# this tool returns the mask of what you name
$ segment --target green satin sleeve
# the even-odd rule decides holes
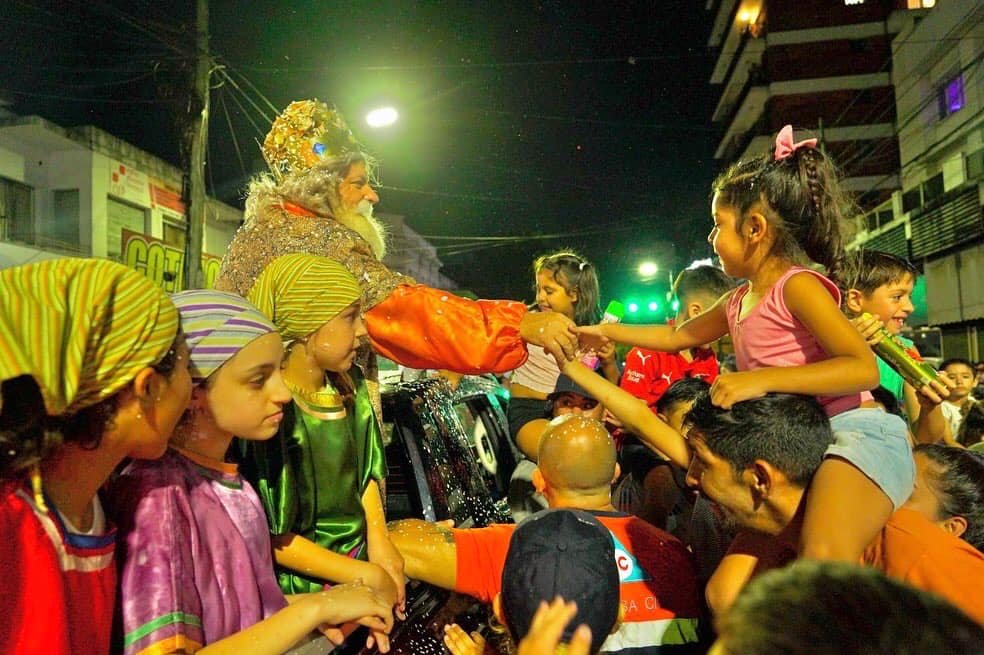
[[[355,406],[353,410],[353,426],[355,434],[359,436],[361,442],[360,453],[361,489],[363,493],[371,480],[382,481],[387,474],[384,447],[380,425],[373,408],[370,394],[365,380],[357,373],[357,369],[353,367],[352,376],[356,391],[355,396]]]

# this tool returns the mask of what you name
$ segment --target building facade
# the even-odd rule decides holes
[[[900,190],[861,218],[854,246],[889,251],[919,264],[924,271],[928,322],[942,329],[943,357],[961,356],[978,361],[984,357],[984,147],[984,4],[957,0],[939,0],[931,10],[904,13],[893,45],[893,79],[895,90],[900,161]]]
[[[187,225],[186,207],[182,199],[182,174],[181,170],[93,126],[64,128],[36,116],[8,116],[0,119],[0,268],[64,256],[100,257],[119,261],[142,271],[168,291],[180,290]],[[208,283],[215,277],[220,259],[242,219],[242,211],[209,198],[203,246],[203,268]]]
[[[786,123],[821,139],[825,150],[840,164],[845,176],[845,185],[857,195],[863,207],[876,205],[899,187],[899,149],[894,126],[896,116],[892,72],[892,38],[901,28],[899,10],[933,0],[709,0],[706,7],[715,13],[709,45],[719,53],[710,83],[721,86],[721,95],[712,119],[721,126],[722,136],[715,154],[724,164],[769,150],[776,132]]]

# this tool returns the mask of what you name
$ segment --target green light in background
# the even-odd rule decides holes
[[[680,304],[678,299],[673,299],[671,306],[672,310],[675,312],[679,311],[679,308]]]
[[[635,313],[637,312],[639,308],[638,304],[634,302],[630,302],[627,307],[629,313]]]
[[[658,304],[656,301],[652,301],[648,304],[648,308],[650,312],[656,312],[658,309]]]

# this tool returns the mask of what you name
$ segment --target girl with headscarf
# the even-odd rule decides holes
[[[187,368],[187,349],[179,335],[177,310],[165,294],[140,273],[111,261],[62,258],[0,271],[0,532],[0,569],[6,574],[0,601],[0,642],[6,653],[108,654],[115,597],[115,530],[106,522],[97,492],[124,458],[160,458],[174,427],[188,403],[191,383]]]
[[[380,430],[362,374],[353,364],[358,343],[366,334],[360,314],[361,291],[357,282],[341,264],[315,255],[291,254],[275,259],[262,271],[248,298],[273,321],[288,346],[283,375],[293,401],[286,405],[276,440],[242,442],[243,472],[255,485],[266,510],[272,532],[281,588],[288,594],[320,590],[326,581],[348,582],[359,577],[397,604],[403,603],[403,561],[389,540],[378,483],[385,477],[385,460]]]
[[[173,295],[190,350],[190,368],[194,385],[190,404],[172,438],[168,452],[159,461],[133,461],[114,484],[111,492],[122,533],[121,603],[125,654],[149,653],[242,652],[258,655],[283,653],[322,624],[335,625],[356,619],[385,632],[392,610],[366,585],[335,586],[330,592],[306,594],[288,605],[274,574],[267,520],[255,491],[224,458],[234,435],[248,441],[263,441],[275,436],[290,394],[280,375],[283,346],[272,322],[239,296],[207,290],[194,290]]]

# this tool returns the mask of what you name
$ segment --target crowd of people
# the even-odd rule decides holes
[[[735,164],[714,182],[710,242],[723,267],[704,266],[681,272],[672,289],[681,307],[672,326],[637,326],[602,322],[595,264],[566,249],[534,262],[535,309],[515,301],[470,300],[417,283],[384,267],[385,235],[374,218],[373,165],[337,112],[318,100],[292,103],[275,121],[261,149],[271,170],[250,184],[245,220],[226,254],[215,289],[166,294],[135,270],[102,260],[60,259],[0,270],[0,564],[7,580],[0,601],[0,653],[286,653],[321,634],[337,645],[364,625],[366,647],[388,652],[394,623],[406,619],[408,577],[488,602],[506,643],[518,653],[821,652],[841,653],[984,652],[984,467],[980,364],[948,358],[930,383],[911,383],[872,351],[885,339],[900,339],[918,269],[886,252],[846,252],[840,229],[850,206],[829,158],[810,141],[794,143],[791,127],[779,132],[774,153]],[[387,524],[377,354],[413,368],[510,375],[509,427],[521,461],[509,494],[517,523],[469,528],[412,519]],[[491,648],[485,633],[447,624],[443,642],[453,655],[478,655]],[[728,336],[735,370],[722,370],[713,346]],[[615,344],[630,346],[623,364]]]

